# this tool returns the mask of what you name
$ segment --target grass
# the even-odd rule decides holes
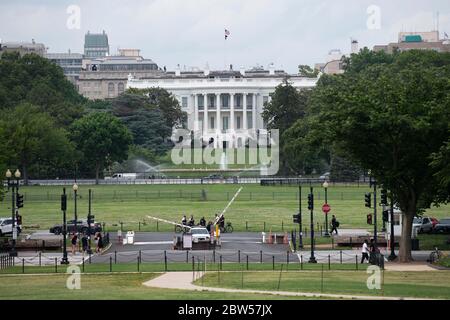
[[[207,292],[150,288],[143,285],[142,283],[150,280],[159,274],[153,273],[137,273],[135,274],[102,274],[94,275],[90,274],[81,276],[81,290],[71,290],[67,289],[66,284],[68,278],[68,274],[42,275],[35,275],[25,276],[21,275],[5,276],[0,276],[0,281],[1,285],[0,296],[1,300],[75,300],[159,300],[216,300],[227,299],[231,300],[290,299],[294,299],[297,297],[281,297],[270,295],[252,294]],[[303,299],[299,297],[296,299]]]
[[[279,290],[286,291],[318,292],[331,293],[365,295],[377,295],[407,297],[450,299],[450,271],[408,272],[384,272],[384,280],[380,290],[373,289],[371,290],[367,288],[368,273],[364,271],[324,271],[322,276],[322,271],[303,271],[297,272],[293,271],[283,272],[280,279],[280,272],[221,272],[223,273],[214,272],[208,273],[203,280],[197,280],[197,284],[208,286],[231,288],[238,288],[275,291]]]
[[[321,270],[322,264],[311,264],[307,263],[308,257],[304,256],[304,262],[302,265],[296,260],[288,265],[279,263],[254,263],[250,262],[247,269],[251,271],[267,271],[280,270],[282,265],[284,269],[293,270]],[[0,270],[0,274],[45,274],[66,273],[66,267],[60,265],[59,260],[56,269],[54,265],[42,266],[26,266],[22,269],[22,265],[16,264],[16,266],[7,268]],[[129,272],[166,272],[164,263],[141,263],[138,267],[137,263],[124,263],[116,264],[112,263],[111,267],[112,273]],[[110,263],[102,263],[90,264],[86,262],[84,268],[84,273],[110,273]],[[365,270],[368,264],[360,265],[358,262],[358,267],[353,263],[330,263],[330,269],[333,270],[360,270]],[[242,263],[231,263],[223,262],[221,271],[238,271],[247,270],[245,259]],[[193,267],[191,262],[187,263],[168,263],[167,271],[192,271]],[[206,269],[215,271],[220,269],[219,260],[214,263],[206,263]],[[204,266],[202,262],[196,261],[194,267],[195,271],[203,270]],[[79,264],[80,272],[83,272],[83,267]],[[324,268],[328,270],[328,264],[324,264]]]
[[[147,214],[174,221],[180,221],[183,214],[193,215],[197,221],[203,216],[208,220],[212,220],[215,213],[220,213],[237,190],[240,185],[124,185],[80,186],[78,204],[78,217],[87,217],[88,205],[88,188],[92,188],[93,194],[92,212],[97,221],[105,222],[107,231],[115,231],[120,227],[119,222],[124,222],[124,230],[138,230],[140,221],[141,231],[173,231],[173,226],[147,219]],[[225,215],[227,221],[232,223],[235,231],[288,231],[299,226],[292,221],[292,215],[298,211],[297,187],[264,187],[257,185],[245,185],[240,194]],[[33,225],[44,230],[55,224],[61,223],[60,198],[62,186],[31,186],[21,188],[20,192],[25,195],[25,205],[21,212],[25,226]],[[342,228],[373,228],[366,224],[366,216],[371,210],[364,207],[364,193],[370,191],[367,186],[345,185],[331,185],[328,189],[328,201],[332,209],[330,213],[336,215]],[[320,209],[324,196],[323,188],[315,186],[315,225],[324,223],[324,215]],[[426,214],[439,218],[450,216],[448,205],[427,210]],[[303,188],[302,196],[303,210],[303,225],[308,228],[310,224],[310,215],[306,208],[307,189]],[[5,198],[0,204],[0,216],[10,216],[10,198],[7,194]],[[67,216],[72,217],[74,210],[73,192],[67,187],[69,196]],[[379,218],[380,228],[382,222]]]

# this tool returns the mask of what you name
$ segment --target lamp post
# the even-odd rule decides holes
[[[69,264],[69,263],[67,255],[67,226],[66,219],[67,201],[66,188],[63,188],[63,193],[61,196],[61,209],[63,213],[63,232],[62,230],[63,236],[63,256],[61,262],[61,264]]]
[[[394,225],[394,202],[392,194],[391,193],[391,197],[390,202],[391,200],[390,207],[390,245],[391,253],[388,258],[389,261],[392,261],[396,259],[397,257],[395,254],[395,244]]]
[[[14,174],[15,179],[16,181],[13,180],[11,171],[8,169],[5,174],[7,181],[8,191],[11,187],[12,191],[11,196],[12,203],[11,201],[11,207],[12,229],[11,228],[12,235],[12,242],[11,249],[9,253],[11,257],[17,257],[17,252],[15,247],[16,243],[17,236],[16,217],[16,198],[18,195],[19,186],[19,182],[21,175],[20,171],[17,169]]]
[[[311,255],[309,261],[309,263],[317,263],[317,261],[314,255],[314,230],[313,211],[313,207],[314,203],[313,196],[313,188],[311,185],[310,189],[310,193],[308,196],[308,208],[310,211],[311,234]]]
[[[325,232],[324,236],[327,237],[331,236],[330,235],[328,231],[328,212],[325,212]],[[322,186],[323,186],[325,194],[325,204],[329,204],[327,202],[327,189],[329,185],[327,181],[325,181]]]
[[[74,192],[74,226],[76,234],[78,235],[77,220],[77,196],[78,186],[75,182],[72,188]]]
[[[301,190],[301,186],[299,183],[299,249],[303,249],[302,224],[302,217],[301,200],[301,194],[302,196]]]

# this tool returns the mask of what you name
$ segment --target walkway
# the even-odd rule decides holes
[[[143,283],[144,286],[168,289],[175,289],[199,291],[212,291],[217,292],[238,293],[257,294],[270,295],[291,296],[315,298],[334,299],[351,299],[374,300],[423,300],[423,298],[399,297],[374,296],[362,295],[348,295],[342,294],[320,293],[303,292],[281,291],[269,291],[245,289],[235,289],[212,287],[207,287],[195,285],[192,283],[193,279],[193,272],[168,272],[158,277]]]

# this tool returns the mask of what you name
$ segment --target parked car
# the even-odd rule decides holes
[[[84,234],[88,232],[88,224],[86,219],[84,220],[77,220],[76,229],[75,228],[75,220],[71,220],[67,221],[67,231],[68,233],[72,233],[76,232]],[[57,235],[61,234],[63,230],[63,226],[61,223],[50,228],[50,233],[53,233]],[[94,222],[95,223],[91,224],[90,233],[93,234],[97,232],[101,232],[102,228],[100,223]]]
[[[6,234],[12,234],[12,218],[8,218],[0,218],[0,236],[2,236]],[[17,225],[17,219],[16,221],[17,235],[19,235],[22,231],[22,229],[20,225]]]
[[[331,172],[325,172],[323,175],[319,176],[319,179],[329,179],[330,173]]]
[[[192,241],[193,243],[204,242],[210,242],[210,235],[207,229],[203,227],[195,227],[190,229],[189,233],[192,234]]]
[[[432,218],[428,217],[415,217],[413,221],[413,228],[417,228],[417,232],[420,233],[430,233],[433,231],[434,227]]]
[[[441,219],[435,226],[433,231],[435,232],[433,233],[440,233],[449,234],[450,232],[450,218],[443,218],[445,219]]]
[[[11,234],[12,232],[12,219],[10,218],[0,218],[0,236],[2,236],[6,234]]]

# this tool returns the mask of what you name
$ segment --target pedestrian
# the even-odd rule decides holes
[[[190,219],[188,225],[189,223],[189,226],[193,227],[195,225],[195,221],[193,215],[191,215]]]
[[[368,264],[369,262],[369,253],[368,242],[366,238],[362,246],[362,255],[361,264],[363,264],[365,259],[367,259]]]
[[[76,253],[77,246],[78,240],[77,234],[73,232],[71,240],[72,248],[72,255],[75,255]]]
[[[83,253],[86,253],[88,249],[88,238],[86,234],[83,234],[83,236],[81,240],[82,245],[82,249]]]
[[[213,225],[212,221],[209,221],[206,227],[206,229],[207,229],[210,234],[211,232],[211,230]]]
[[[332,234],[334,230],[337,236],[338,232],[337,228],[339,227],[339,223],[336,218],[335,215],[332,215],[331,226],[331,230],[330,234]]]
[[[96,251],[97,253],[101,253],[103,249],[104,245],[103,247],[103,238],[100,232],[98,232],[96,237],[97,241],[97,246]]]
[[[206,225],[206,221],[204,217],[201,218],[199,223],[201,224],[199,225],[205,227]]]
[[[186,225],[187,224],[187,220],[186,215],[183,215],[183,217],[181,221],[182,225]]]

